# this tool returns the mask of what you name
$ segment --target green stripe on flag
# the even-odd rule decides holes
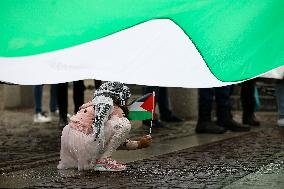
[[[128,116],[129,120],[141,120],[152,119],[152,112],[144,111],[133,111],[129,112]]]

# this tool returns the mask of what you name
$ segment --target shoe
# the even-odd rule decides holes
[[[205,122],[198,122],[195,130],[196,132],[197,133],[202,134],[200,133],[216,134],[222,134],[226,132],[227,131],[223,128],[225,127],[221,127],[215,124],[215,123],[211,121],[207,121]]]
[[[284,118],[280,118],[282,119],[278,119],[277,124],[279,127],[284,127]]]
[[[68,122],[66,118],[59,118],[59,123],[58,124],[60,128],[62,128],[66,126],[67,124],[68,126]]]
[[[71,114],[67,113],[67,118],[69,119],[73,116]]]
[[[51,122],[51,118],[46,116],[45,115],[41,113],[38,113],[34,115],[34,120],[33,118],[34,123],[46,123]]]
[[[243,125],[237,122],[232,119],[228,119],[228,120],[222,122],[218,122],[217,120],[217,125],[218,125],[233,132],[245,132],[250,131],[250,127],[243,126]]]
[[[166,128],[166,127],[162,122],[157,119],[153,120],[152,121],[152,127],[155,128]],[[151,120],[143,120],[142,123],[146,126],[151,127]]]
[[[171,116],[165,117],[160,117],[161,120],[167,122],[180,122],[184,121],[184,120],[172,114]]]
[[[107,158],[100,160],[96,160],[96,165],[94,169],[97,171],[122,171],[126,169],[126,165],[121,164],[116,161],[111,159],[112,158]]]
[[[243,116],[242,124],[243,123],[244,125],[257,126],[255,127],[260,126],[260,122],[256,120],[255,116],[254,115],[252,116]]]

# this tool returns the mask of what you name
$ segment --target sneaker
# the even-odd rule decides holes
[[[106,159],[98,160],[96,162],[95,170],[98,171],[122,171],[126,169],[126,165],[123,165],[114,160],[113,160],[109,158],[104,158]]]
[[[73,116],[71,114],[67,113],[67,118],[69,119]]]
[[[233,132],[245,132],[250,131],[250,127],[244,126],[241,124],[232,119],[228,119],[228,120],[221,122],[217,122],[217,126],[218,125]]]
[[[222,134],[226,132],[227,131],[223,128],[225,127],[221,127],[217,125],[213,122],[212,121],[208,121],[206,122],[198,122],[195,130],[196,132],[197,133],[202,134],[200,133],[216,134]]]
[[[34,115],[34,121],[33,119],[34,123],[44,123],[51,122],[51,117],[43,115],[42,113],[38,113]]]
[[[277,121],[277,125],[280,127],[284,127],[284,118],[282,118]]]

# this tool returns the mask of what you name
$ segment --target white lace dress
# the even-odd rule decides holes
[[[116,115],[112,114],[107,121],[104,126],[105,144],[99,143],[97,139],[95,142],[93,135],[92,137],[92,132],[85,132],[84,126],[88,126],[87,130],[91,131],[91,124],[86,125],[78,124],[69,125],[65,126],[62,132],[61,143],[60,159],[61,159],[57,168],[59,169],[78,168],[78,170],[83,170],[90,169],[94,168],[96,160],[99,159],[110,157],[115,150],[123,143],[125,142],[130,131],[131,127],[130,123],[128,119],[124,117],[120,118]],[[83,110],[81,111],[87,112]]]

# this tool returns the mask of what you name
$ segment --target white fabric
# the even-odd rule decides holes
[[[153,20],[119,32],[107,37],[77,46],[65,49],[43,54],[25,57],[13,58],[0,58],[0,80],[20,84],[31,84],[54,83],[84,79],[90,79],[94,78],[109,81],[118,81],[130,84],[136,84],[175,87],[197,88],[204,87],[221,86],[231,84],[227,82],[222,82],[215,78],[208,68],[201,56],[194,45],[179,27],[170,20],[165,19],[163,20]]]
[[[284,66],[280,66],[282,67],[279,67],[268,72],[260,76],[266,78],[282,79],[283,79],[284,75]]]

